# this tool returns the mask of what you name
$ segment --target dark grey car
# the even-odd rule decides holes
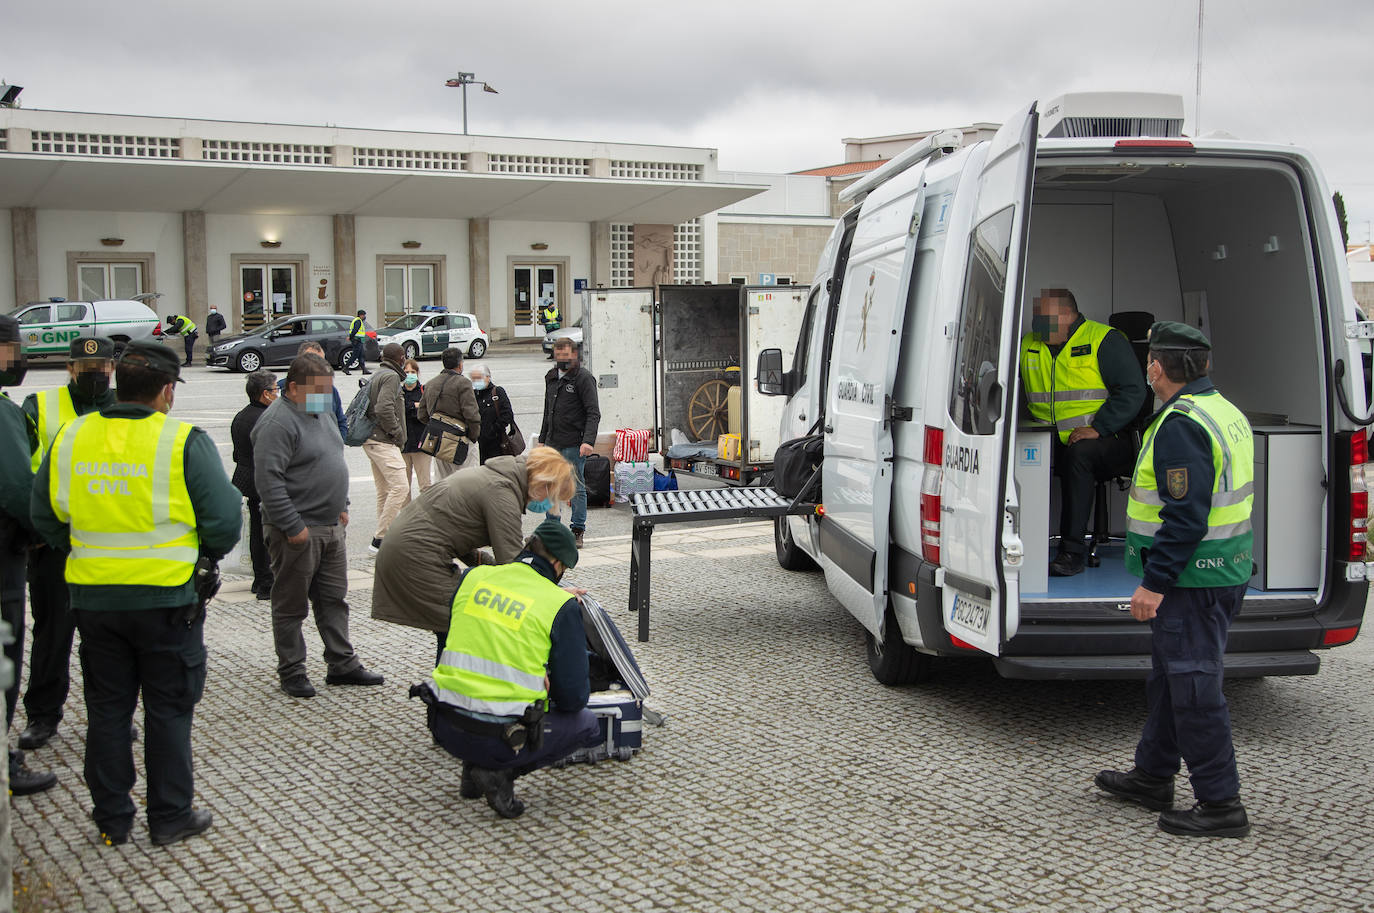
[[[286,316],[248,332],[223,339],[206,350],[206,365],[223,366],[233,371],[250,372],[262,367],[286,365],[293,360],[300,345],[307,341],[318,342],[323,347],[326,359],[337,368],[348,370],[355,366],[356,359],[348,339],[348,330],[353,318],[344,315],[320,314]],[[374,363],[381,358],[375,331],[368,325],[364,343],[366,360]]]

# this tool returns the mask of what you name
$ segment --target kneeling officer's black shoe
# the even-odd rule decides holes
[[[464,799],[479,799],[483,798],[483,791],[476,783],[473,778],[471,765],[467,762],[463,762],[462,767],[462,776],[460,786],[460,797]]]
[[[1096,775],[1094,782],[1098,788],[1120,798],[1138,803],[1151,810],[1162,811],[1171,807],[1174,793],[1174,777],[1160,778],[1145,773],[1136,767],[1128,772],[1105,770]]]
[[[1172,834],[1188,836],[1237,837],[1247,837],[1250,827],[1246,812],[1239,797],[1215,802],[1197,802],[1191,809],[1184,811],[1168,810],[1161,813],[1158,824],[1161,829]]]
[[[514,819],[524,812],[524,803],[514,796],[512,771],[505,770],[495,770],[472,766],[470,770],[473,782],[482,792],[489,806],[501,817]]]

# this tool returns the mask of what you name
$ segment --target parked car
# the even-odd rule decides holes
[[[152,339],[159,330],[159,320],[155,312],[138,300],[68,301],[62,298],[52,298],[45,302],[33,302],[11,311],[9,315],[20,321],[22,346],[28,358],[68,355],[71,340],[86,336],[104,336],[113,340],[118,355],[129,341]]]
[[[232,371],[251,372],[263,367],[289,364],[295,357],[299,346],[306,341],[318,342],[323,347],[326,360],[340,369],[349,370],[356,366],[356,359],[348,339],[348,331],[353,318],[335,314],[288,315],[243,334],[228,337],[206,350],[206,365],[211,366],[224,366]],[[381,360],[376,331],[367,325],[367,336],[364,342],[366,360],[372,363]]]
[[[455,312],[422,312],[407,315],[380,329],[378,333],[384,343],[394,342],[402,345],[408,358],[437,357],[450,347],[462,349],[470,357],[481,358],[489,347],[489,337],[480,327],[475,314]]]
[[[543,352],[547,355],[551,355],[554,343],[557,339],[564,338],[571,339],[580,349],[583,339],[582,318],[580,317],[573,325],[545,334],[542,345]]]

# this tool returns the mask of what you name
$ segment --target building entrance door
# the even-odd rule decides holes
[[[556,264],[535,264],[531,265],[516,265],[513,269],[513,336],[518,337],[531,337],[543,335],[541,311],[549,303],[558,304],[561,300],[560,266]]]
[[[296,313],[297,268],[295,264],[242,264],[240,268],[240,297],[242,309],[242,328],[246,331],[283,316]]]

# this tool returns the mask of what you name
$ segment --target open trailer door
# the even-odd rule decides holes
[[[582,296],[583,331],[582,356],[584,365],[596,381],[604,428],[655,429],[657,408],[654,357],[654,293],[650,288],[585,289]],[[656,431],[651,431],[650,450],[658,450]]]
[[[982,169],[969,243],[963,294],[956,329],[949,408],[943,432],[939,512],[940,566],[935,579],[942,592],[943,627],[956,641],[996,656],[1019,625],[1019,571],[1024,551],[1013,518],[1017,507],[1012,475],[1018,376],[1019,318],[1038,121],[1035,105],[1008,120],[992,139]]]

